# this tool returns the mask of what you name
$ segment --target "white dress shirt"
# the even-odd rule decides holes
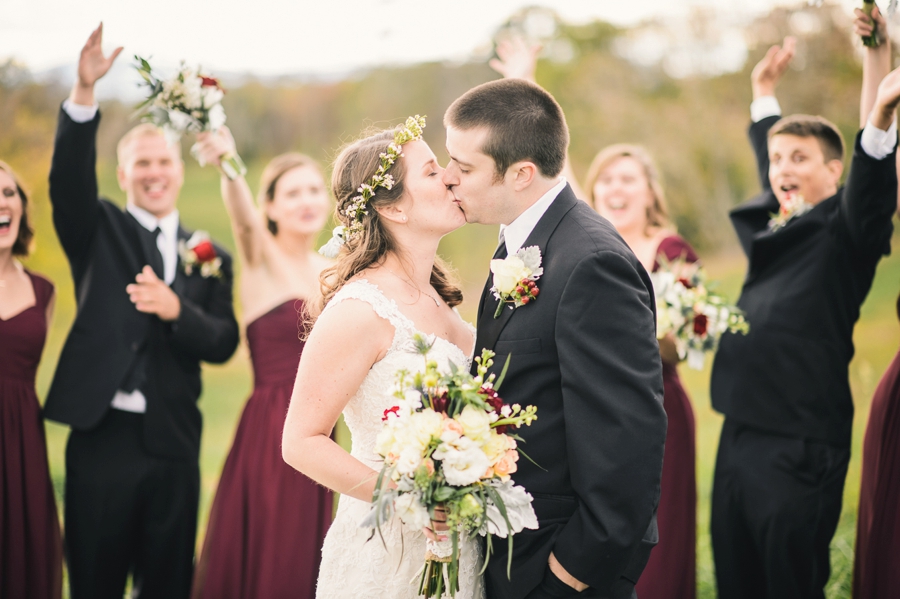
[[[93,106],[88,106],[77,104],[66,98],[62,104],[62,108],[75,123],[84,123],[93,120],[100,106],[96,102]]]
[[[521,214],[509,225],[501,225],[499,240],[505,240],[507,253],[510,257],[521,248],[541,218],[559,194],[567,184],[565,177],[560,177],[560,181],[549,190],[538,200]]]
[[[864,128],[860,140],[860,144],[864,152],[873,159],[881,160],[888,156],[894,149],[897,143],[897,124],[895,118],[886,132],[874,126],[869,120]],[[775,116],[781,116],[781,108],[775,96],[763,96],[753,101],[750,106],[751,118],[754,122],[758,122],[768,117]]]

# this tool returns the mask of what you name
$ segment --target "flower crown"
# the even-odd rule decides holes
[[[368,213],[368,203],[375,194],[377,188],[382,187],[391,190],[395,182],[392,175],[386,173],[402,155],[402,144],[422,139],[422,131],[425,127],[425,117],[417,115],[406,119],[405,124],[394,132],[394,139],[385,152],[380,153],[380,163],[375,173],[368,182],[362,183],[357,190],[358,194],[351,199],[351,204],[342,212],[349,220],[349,226],[340,225],[333,230],[332,237],[318,252],[329,258],[335,258],[344,244],[349,240],[358,237],[364,230],[363,219]]]

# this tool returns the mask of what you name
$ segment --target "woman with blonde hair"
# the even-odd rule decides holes
[[[359,525],[369,512],[382,460],[374,448],[385,412],[397,402],[390,390],[397,371],[420,372],[425,365],[412,340],[419,333],[434,341],[428,357],[445,370],[450,362],[468,371],[475,341],[473,328],[462,320],[454,309],[463,297],[436,253],[442,237],[465,224],[465,217],[441,178],[443,170],[421,135],[424,119],[410,118],[403,127],[370,135],[344,149],[335,162],[331,186],[337,202],[336,214],[341,223],[328,247],[338,255],[335,264],[323,274],[323,297],[301,361],[283,435],[283,456],[290,465],[341,495],[336,517],[325,539],[317,592],[318,599],[354,597],[409,599],[419,596],[415,577],[421,568],[426,539],[423,530],[406,528],[396,517],[382,525],[377,535]],[[468,599],[482,596],[477,542],[463,537],[460,547],[460,589],[455,596]],[[331,439],[331,432],[341,412],[352,434],[352,450],[348,453]]]
[[[664,405],[668,420],[658,513],[659,540],[635,588],[641,599],[693,599],[696,595],[695,564],[696,522],[695,426],[691,403],[680,381],[677,370],[679,359],[673,339],[664,337],[659,340],[661,358],[663,363]],[[657,271],[662,264],[676,262],[694,263],[699,260],[691,246],[676,233],[671,222],[658,171],[649,153],[639,145],[617,144],[601,150],[593,161],[585,181],[586,196],[599,214],[611,222],[649,272]]]
[[[231,180],[223,173],[220,188],[230,217],[241,263],[240,291],[246,334],[254,372],[254,388],[242,415],[220,479],[194,579],[193,597],[215,599],[267,597],[314,597],[321,545],[332,517],[332,493],[286,465],[281,456],[280,440],[298,363],[304,350],[302,321],[305,305],[318,300],[318,277],[330,262],[313,250],[332,205],[319,165],[305,155],[290,153],[275,157],[264,169],[256,206],[244,177]],[[234,141],[226,128],[217,133],[199,135],[200,156],[206,162],[218,166],[221,156],[235,152]]]
[[[0,597],[12,599],[57,599],[61,596],[62,574],[62,549],[60,528],[52,483],[50,478],[41,407],[35,391],[35,377],[52,317],[55,298],[54,285],[47,279],[28,270],[20,263],[20,258],[28,256],[34,234],[28,215],[28,197],[13,170],[5,162],[0,162]]]

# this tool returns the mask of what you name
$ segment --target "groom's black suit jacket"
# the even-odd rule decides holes
[[[185,275],[179,260],[171,287],[179,297],[182,310],[176,323],[165,323],[156,316],[138,312],[125,290],[145,264],[161,268],[155,237],[126,212],[98,196],[95,138],[100,119],[99,114],[89,123],[77,123],[61,110],[50,175],[50,193],[55,227],[69,263],[76,289],[77,313],[59,360],[43,413],[47,418],[71,425],[76,430],[92,430],[105,417],[115,393],[124,383],[140,353],[145,355],[145,382],[139,387],[148,401],[144,421],[144,447],[155,456],[194,460],[198,458],[202,419],[196,403],[201,391],[200,361],[222,363],[232,355],[240,338],[232,306],[232,267],[230,257],[218,245],[215,250],[222,259],[222,278],[203,278],[196,268],[191,276]],[[178,238],[187,239],[190,233],[179,227]]]
[[[521,599],[541,583],[551,550],[568,572],[592,588],[584,597],[629,597],[657,539],[656,514],[667,421],[662,403],[663,389],[656,330],[654,294],[648,274],[609,222],[599,216],[566,186],[538,223],[522,247],[539,246],[545,271],[537,283],[541,293],[533,303],[511,310],[505,307],[497,320],[493,318],[497,302],[486,285],[479,310],[476,355],[485,347],[496,352],[493,370],[497,372],[511,355],[509,370],[499,392],[506,404],[537,405],[537,421],[516,431],[526,440],[520,447],[537,465],[520,458],[513,480],[532,494],[540,529],[523,531],[514,537],[511,580],[507,580],[507,540],[493,538],[494,551],[487,571],[489,598]]]
[[[711,394],[713,406],[731,420],[789,437],[813,439],[848,448],[850,442],[853,408],[847,368],[854,353],[853,328],[871,286],[880,257],[890,252],[893,214],[897,203],[897,180],[895,154],[876,161],[862,150],[858,134],[846,185],[835,194],[777,231],[769,231],[768,222],[780,207],[769,182],[768,131],[780,117],[770,117],[752,125],[748,134],[756,154],[762,194],[731,211],[731,220],[750,263],[738,304],[744,311],[750,326],[749,335],[724,334],[712,369]]]

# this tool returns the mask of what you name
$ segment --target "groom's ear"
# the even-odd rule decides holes
[[[511,165],[507,172],[507,177],[511,179],[513,183],[514,190],[518,192],[523,190],[529,187],[537,176],[538,170],[534,163],[527,161],[521,161]]]

